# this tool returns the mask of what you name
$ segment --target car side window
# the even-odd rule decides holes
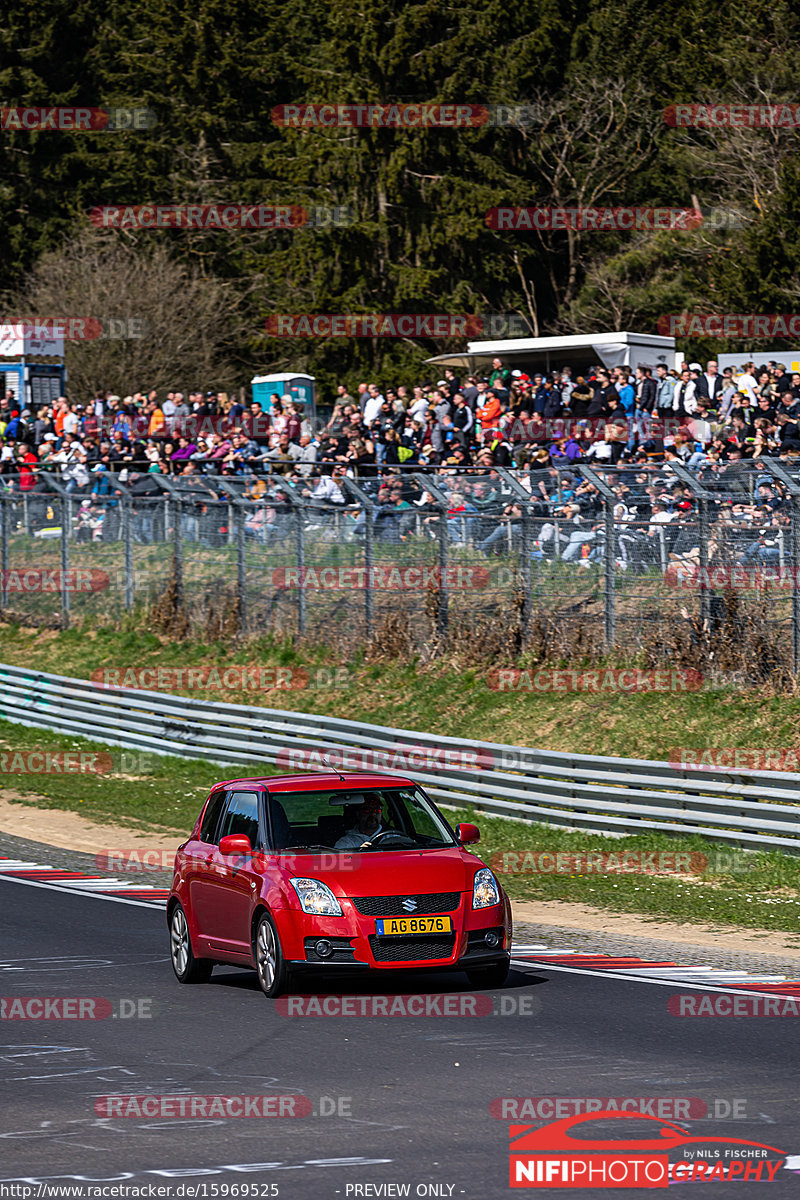
[[[222,789],[211,795],[207,804],[202,823],[199,836],[201,841],[211,844],[216,844],[217,840],[215,834],[223,804],[227,793]]]
[[[258,793],[254,792],[235,791],[230,794],[227,807],[222,818],[219,834],[219,841],[222,837],[232,834],[245,834],[250,840],[251,844],[254,848],[259,844],[258,833],[259,824],[258,819]]]

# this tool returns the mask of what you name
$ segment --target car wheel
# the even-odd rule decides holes
[[[211,975],[214,963],[209,960],[196,958],[192,949],[187,920],[183,908],[177,903],[171,914],[169,924],[171,962],[176,977],[182,984],[190,984],[207,982]]]
[[[263,912],[258,921],[256,929],[254,952],[259,985],[266,996],[270,998],[277,997],[289,989],[291,981],[291,973],[284,958],[278,934],[271,917]]]
[[[507,979],[511,963],[507,959],[491,965],[491,966],[466,970],[466,974],[469,982],[473,987],[490,989],[503,986]]]

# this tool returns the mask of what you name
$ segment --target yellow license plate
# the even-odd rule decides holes
[[[452,931],[452,919],[448,916],[418,916],[377,919],[376,924],[376,933],[385,936],[395,936],[419,934],[447,933]]]

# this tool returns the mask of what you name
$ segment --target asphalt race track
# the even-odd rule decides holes
[[[490,1114],[490,1103],[499,1097],[697,1097],[722,1114],[736,1100],[745,1118],[680,1120],[694,1134],[744,1138],[799,1155],[797,1018],[677,1018],[667,1011],[668,996],[683,989],[529,967],[514,972],[502,992],[490,993],[496,1014],[482,1016],[285,1016],[259,992],[254,974],[217,967],[209,985],[180,987],[169,966],[164,910],[0,881],[3,921],[0,995],[8,1002],[18,997],[105,997],[114,1010],[142,1014],[79,1020],[3,1019],[0,1136],[0,1180],[8,1187],[32,1179],[34,1195],[57,1195],[48,1185],[77,1185],[89,1197],[89,1184],[170,1185],[161,1195],[225,1196],[221,1185],[252,1184],[282,1199],[420,1195],[483,1199],[511,1193],[508,1184],[508,1123]],[[188,1095],[254,1096],[266,1093],[309,1098],[311,1114],[293,1118],[102,1117],[94,1109],[101,1096]],[[384,994],[463,992],[469,988],[462,975],[392,977]],[[749,1181],[736,1188],[736,1195],[798,1196],[799,1174],[783,1168],[772,1183]],[[374,995],[383,981],[330,980],[320,994]],[[701,1183],[681,1182],[670,1187],[695,1194]],[[729,1194],[730,1184],[718,1184],[710,1195]]]

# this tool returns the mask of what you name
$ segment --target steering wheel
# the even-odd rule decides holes
[[[362,847],[375,845],[384,839],[391,837],[407,842],[411,848],[415,845],[414,841],[405,834],[400,831],[389,829],[378,833],[371,838],[367,839],[362,843]]]

